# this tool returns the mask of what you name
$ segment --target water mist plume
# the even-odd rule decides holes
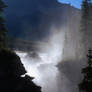
[[[54,28],[51,28],[51,34],[48,38],[48,42],[44,45],[46,46],[42,46],[45,48],[38,47],[41,48],[40,51],[41,52],[35,52],[38,54],[39,58],[36,58],[38,59],[29,56],[28,53],[22,53],[17,51],[16,53],[19,55],[21,59],[25,66],[26,70],[27,70],[29,75],[35,77],[35,79],[33,81],[37,84],[41,86],[42,86],[42,92],[58,92],[57,79],[57,75],[58,77],[59,72],[58,68],[56,66],[61,60],[62,59],[62,55],[64,40],[64,31],[62,30],[58,30]]]

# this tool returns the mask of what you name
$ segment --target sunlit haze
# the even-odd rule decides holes
[[[38,56],[34,58],[30,57],[29,53],[30,54],[31,53],[20,52],[16,51],[16,52],[20,57],[25,67],[28,72],[29,75],[33,77],[35,77],[35,79],[33,81],[37,84],[41,86],[42,86],[42,92],[58,92],[57,81],[57,76],[59,73],[58,68],[55,66],[61,61],[62,57],[62,53],[64,41],[64,34],[62,30],[61,29],[59,33],[56,29],[52,28],[53,31],[51,32],[53,32],[50,37],[48,42],[47,43],[47,47],[45,43],[45,46],[42,47],[45,47],[41,49],[40,52],[36,52]],[[50,86],[53,84],[53,87]],[[48,90],[47,88],[48,86]],[[60,39],[62,40],[59,40]]]

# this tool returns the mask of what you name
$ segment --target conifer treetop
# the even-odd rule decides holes
[[[7,4],[6,6],[2,0],[0,0],[0,9],[8,7],[7,6]]]

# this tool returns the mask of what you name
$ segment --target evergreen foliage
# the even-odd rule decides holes
[[[83,0],[82,5],[82,11],[81,24],[81,32],[82,32],[84,37],[83,38],[83,43],[85,38],[85,34],[88,30],[89,22],[89,8],[90,8],[88,0]]]
[[[83,37],[82,42],[83,44],[85,49],[84,50],[87,48],[91,48],[92,46],[92,4],[91,0],[83,0],[82,5],[82,14],[81,21],[81,25],[82,39]]]
[[[83,0],[82,7],[82,21],[81,21],[83,25],[83,27],[86,27],[87,23],[88,23],[87,20],[88,22],[89,12],[89,5],[88,0]],[[85,25],[85,26],[84,26],[84,25]]]
[[[82,69],[82,74],[83,72],[84,77],[82,81],[79,85],[79,91],[82,92],[92,92],[92,50],[90,48],[89,50],[89,54],[87,56],[88,58],[87,67],[86,67]]]
[[[0,0],[0,49],[5,48],[9,47],[8,46],[8,43],[7,30],[5,26],[5,25],[4,21],[5,23],[4,19],[3,14],[3,9],[7,7],[3,2],[4,1]]]

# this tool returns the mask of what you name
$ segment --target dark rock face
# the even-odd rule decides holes
[[[28,1],[24,0],[19,0],[16,2],[15,0],[11,0],[7,1],[5,0],[5,1],[8,6],[8,7],[5,11],[6,17],[7,27],[9,31],[9,34],[15,37],[18,37],[29,40],[42,40],[44,38],[48,37],[50,33],[51,28],[53,25],[58,28],[62,28],[65,24],[67,27],[67,21],[71,21],[71,15],[70,17],[69,13],[73,12],[73,13],[75,17],[76,21],[79,21],[79,17],[77,16],[80,16],[80,10],[77,9],[69,5],[65,4],[61,4],[56,0],[27,0]],[[71,10],[72,8],[72,10],[69,11],[69,6]],[[77,25],[76,26],[77,28]]]
[[[38,86],[32,82],[32,80],[33,78],[28,76],[27,74],[26,76],[25,74],[26,72],[26,71],[23,65],[20,60],[20,59],[14,52],[7,50],[0,50],[0,91],[3,92],[41,92],[41,87]],[[25,76],[26,77],[20,77],[23,75],[25,75]]]
[[[16,78],[11,77],[9,80],[9,78],[0,80],[0,86],[1,92],[41,92],[41,88],[33,83],[31,80],[26,78],[27,77],[21,78],[22,77],[18,78],[20,77]]]

